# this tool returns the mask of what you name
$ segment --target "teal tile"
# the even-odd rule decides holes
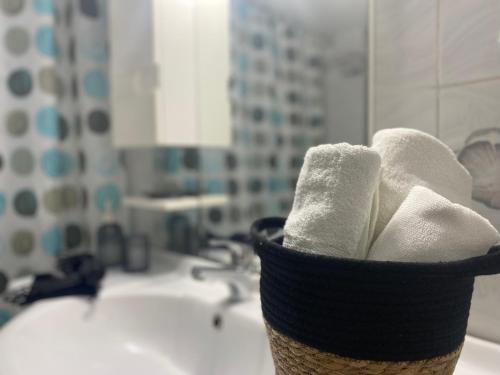
[[[34,0],[33,2],[33,6],[35,11],[40,14],[47,14],[51,15],[55,13],[55,8],[53,0]]]
[[[225,181],[218,179],[213,179],[206,182],[206,184],[205,191],[210,194],[222,194],[226,193],[226,188]]]
[[[106,75],[102,71],[98,70],[91,70],[85,74],[83,80],[84,90],[87,96],[98,98],[104,98],[108,96],[108,84]]]
[[[108,205],[111,205],[112,210],[116,211],[120,208],[121,204],[121,193],[119,188],[114,184],[108,184],[100,187],[96,190],[95,195],[95,203],[97,208],[102,212],[103,212],[107,209]]]

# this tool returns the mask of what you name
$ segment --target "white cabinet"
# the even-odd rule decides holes
[[[187,146],[228,146],[231,140],[230,127],[230,111],[228,85],[230,71],[229,62],[229,0],[109,0],[110,43],[111,110],[113,122],[113,142],[116,147]]]

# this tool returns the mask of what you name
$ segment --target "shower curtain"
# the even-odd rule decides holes
[[[34,272],[51,270],[56,257],[63,252],[76,252],[88,248],[105,207],[111,207],[119,219],[121,215],[120,205],[124,174],[119,155],[111,149],[107,75],[108,43],[106,36],[106,7],[104,2],[97,0],[0,0],[0,148],[0,270],[13,277]]]

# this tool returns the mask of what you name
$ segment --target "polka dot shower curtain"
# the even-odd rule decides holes
[[[73,252],[89,248],[89,242],[98,225],[104,208],[109,202],[119,218],[123,173],[118,155],[111,147],[109,132],[107,65],[108,53],[106,34],[106,4],[98,0],[0,0],[0,269],[11,277],[21,274],[47,270],[53,266],[54,258],[64,251]]]

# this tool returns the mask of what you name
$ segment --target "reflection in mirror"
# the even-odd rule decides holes
[[[155,256],[164,255],[165,250],[194,255],[207,247],[212,237],[229,237],[244,240],[252,221],[263,216],[286,216],[290,210],[297,177],[307,148],[324,142],[366,142],[366,113],[367,5],[365,0],[299,0],[289,1],[219,0],[0,0],[0,59],[5,83],[0,89],[0,280],[13,280],[7,290],[20,279],[32,286],[30,276],[50,273],[38,295],[10,293],[10,302],[75,294],[96,295],[103,277],[87,255],[91,254],[114,272],[121,272],[124,261],[158,266]],[[65,276],[85,270],[93,274],[93,285],[68,284]],[[0,325],[20,310],[18,305],[0,303]],[[70,271],[62,271],[59,264],[71,264]],[[124,271],[144,268],[127,265]],[[91,277],[85,273],[77,282]]]

